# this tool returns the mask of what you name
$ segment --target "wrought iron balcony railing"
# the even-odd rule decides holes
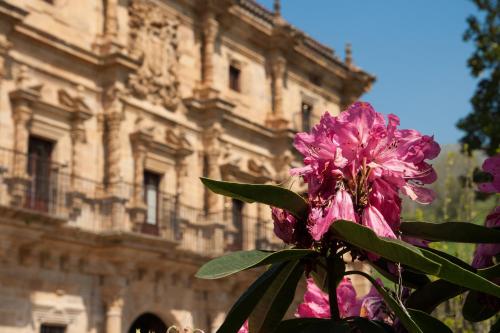
[[[229,251],[257,248],[266,249],[275,249],[281,246],[274,236],[272,223],[267,220],[227,210],[216,213],[207,213],[202,209],[184,204],[179,200],[179,195],[156,191],[154,200],[145,200],[146,187],[122,182],[118,184],[104,184],[91,180],[72,176],[68,166],[56,163],[10,150],[0,148],[0,207],[30,214],[36,214],[42,217],[56,219],[61,222],[68,221],[72,224],[96,231],[103,231],[115,229],[113,219],[119,219],[126,231],[135,232],[157,237],[176,243],[179,249],[198,253],[202,255],[214,255]],[[92,219],[92,224],[87,222]]]

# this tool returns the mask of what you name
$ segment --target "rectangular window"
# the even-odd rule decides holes
[[[157,174],[150,172],[146,171],[144,174],[144,192],[145,200],[147,211],[146,223],[150,225],[157,225],[158,223],[159,194],[159,190],[160,186],[161,176]]]
[[[302,102],[301,111],[301,115],[302,131],[309,132],[311,128],[311,127],[312,105],[308,103],[304,102]]]
[[[48,212],[51,194],[51,173],[52,163],[51,159],[54,146],[53,142],[35,137],[30,137],[28,147],[28,156],[27,171],[31,181],[28,188],[28,192],[26,198],[26,207],[32,209]]]
[[[50,324],[42,324],[40,329],[40,333],[65,333],[66,331],[66,326],[62,325]]]
[[[243,245],[243,231],[244,227],[243,224],[244,216],[243,212],[244,208],[244,202],[236,199],[232,199],[232,222],[233,226],[236,231],[234,237],[232,246],[232,250],[241,250]]]
[[[229,70],[229,88],[232,90],[239,92],[241,91],[240,82],[241,70],[235,66],[234,65],[230,65]]]

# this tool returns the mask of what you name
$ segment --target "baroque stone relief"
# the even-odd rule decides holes
[[[178,69],[179,65],[178,40],[178,31],[179,21],[159,6],[150,1],[138,0],[133,0],[129,7],[129,25],[130,29],[129,40],[129,51],[132,56],[141,59],[142,63],[138,71],[129,76],[128,87],[133,95],[138,98],[147,100],[156,105],[160,105],[172,110],[177,107],[179,100],[179,88]]]

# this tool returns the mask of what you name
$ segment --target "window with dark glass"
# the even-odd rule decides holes
[[[240,81],[241,71],[238,67],[234,65],[230,65],[229,68],[229,88],[235,91],[241,92]]]
[[[235,236],[233,247],[234,246],[237,248],[241,247],[243,239],[242,233],[243,231],[243,224],[244,214],[243,216],[244,203],[241,201],[236,199],[232,199],[232,223],[234,227],[237,232]]]
[[[308,132],[306,131],[310,131],[311,127],[312,106],[311,104],[304,102],[302,102],[301,111],[301,116],[302,130]]]
[[[155,173],[150,172],[146,171],[144,174],[144,197],[146,205],[147,211],[146,223],[150,225],[157,225],[158,219],[159,197],[159,190],[160,186],[161,176]]]
[[[30,137],[28,147],[28,156],[27,171],[30,178],[30,182],[26,199],[26,207],[42,211],[48,211],[51,194],[51,171],[52,164],[51,159],[54,146],[54,143],[50,141],[35,137]]]
[[[62,325],[52,324],[42,324],[40,328],[40,333],[66,333],[66,326]]]

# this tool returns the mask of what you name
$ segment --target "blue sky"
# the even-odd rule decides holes
[[[471,110],[469,101],[475,89],[476,82],[470,75],[465,62],[473,50],[473,44],[462,42],[462,35],[466,27],[466,17],[477,12],[471,1],[463,0],[282,0],[282,15],[290,22],[321,42],[333,48],[338,55],[344,58],[344,46],[346,42],[352,43],[353,56],[355,64],[377,76],[377,81],[370,92],[361,99],[373,104],[377,111],[384,113],[393,113],[400,116],[402,128],[415,128],[426,134],[434,134],[437,141],[442,144],[455,143],[461,137],[461,132],[455,128],[455,122]],[[272,9],[273,0],[260,0],[260,4]]]

